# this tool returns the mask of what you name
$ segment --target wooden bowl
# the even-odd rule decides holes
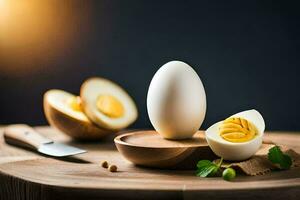
[[[189,139],[181,140],[168,140],[161,137],[156,131],[150,130],[144,131],[136,131],[130,132],[117,136],[114,140],[116,146],[119,152],[128,160],[137,165],[156,168],[195,169],[195,165],[198,160],[203,159],[210,159],[215,158],[215,156],[208,146],[203,131],[199,131],[195,134],[193,138]]]

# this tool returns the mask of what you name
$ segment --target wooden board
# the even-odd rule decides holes
[[[91,163],[77,163],[69,161],[65,161],[43,156],[4,144],[2,136],[0,134],[0,200],[13,199],[117,199],[206,199],[251,199],[255,198],[290,199],[298,199],[300,195],[300,169],[296,169],[278,172],[274,172],[261,176],[252,177],[246,176],[238,176],[233,183],[224,181],[220,178],[199,178],[194,175],[194,171],[166,170],[153,169],[137,167],[125,159],[117,151],[113,143],[113,137],[108,138],[104,141],[92,143],[77,143],[73,142],[67,137],[57,131],[48,127],[39,127],[38,130],[48,137],[59,141],[63,141],[88,150],[88,154],[83,154],[77,157]],[[300,153],[300,133],[285,133],[265,133],[267,138],[277,143],[289,146]],[[115,173],[109,172],[100,166],[100,161],[106,160],[110,163],[116,164],[119,168],[119,172]]]

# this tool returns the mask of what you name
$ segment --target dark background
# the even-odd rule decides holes
[[[65,24],[72,24],[71,32],[65,38],[73,37],[72,42],[64,44],[63,27],[52,28],[57,30],[50,43],[63,44],[59,47],[47,48],[51,44],[40,44],[40,50],[46,49],[43,54],[31,55],[34,44],[24,47],[27,51],[8,54],[7,46],[0,46],[0,92],[0,124],[19,123],[28,123],[32,125],[46,124],[42,107],[42,95],[46,90],[57,87],[77,94],[82,81],[91,76],[101,76],[113,80],[125,88],[136,101],[139,111],[139,117],[133,127],[151,127],[146,111],[146,95],[151,78],[161,65],[172,60],[181,60],[187,62],[197,71],[206,89],[208,106],[206,117],[202,128],[206,128],[213,123],[239,111],[252,108],[259,110],[264,116],[268,130],[300,130],[299,105],[300,101],[299,86],[300,18],[298,1],[148,1],[101,0],[97,1],[50,1],[57,17],[57,23],[64,19]],[[56,9],[63,7],[72,13],[66,17],[59,15],[65,11]]]

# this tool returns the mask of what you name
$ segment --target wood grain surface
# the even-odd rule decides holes
[[[228,182],[224,181],[220,178],[200,178],[195,176],[193,170],[163,170],[138,167],[126,160],[116,149],[113,143],[113,137],[109,138],[102,142],[86,143],[78,143],[71,141],[68,137],[49,127],[38,127],[37,130],[52,139],[65,142],[81,148],[88,149],[88,153],[76,156],[76,159],[60,160],[44,156],[15,147],[10,146],[4,143],[2,135],[0,135],[0,200],[19,199],[94,199],[200,199],[256,199],[260,198],[283,199],[299,199],[300,193],[300,168],[286,171],[274,172],[261,176],[257,176],[253,177],[240,175],[232,182]],[[300,153],[300,133],[288,133],[279,132],[275,133],[266,133],[265,137],[277,143],[289,146]],[[100,162],[105,160],[112,164],[117,164],[119,171],[113,174],[100,166]]]

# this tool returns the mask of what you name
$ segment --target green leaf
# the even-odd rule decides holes
[[[202,177],[214,176],[218,171],[220,167],[222,160],[222,158],[218,164],[216,164],[208,160],[200,160],[197,164],[197,169],[198,167],[196,175]]]
[[[269,149],[268,158],[273,164],[277,164],[279,165],[281,169],[288,169],[290,168],[292,164],[292,160],[290,156],[286,154],[284,154],[281,150],[279,146],[275,146]]]
[[[214,165],[214,163],[208,160],[200,160],[199,162],[198,160],[197,167],[197,168],[201,168],[212,165],[213,163]]]
[[[208,176],[213,172],[214,172],[217,166],[213,165],[208,165],[210,166],[206,166],[202,168],[197,170],[197,176],[203,177],[207,177]]]

